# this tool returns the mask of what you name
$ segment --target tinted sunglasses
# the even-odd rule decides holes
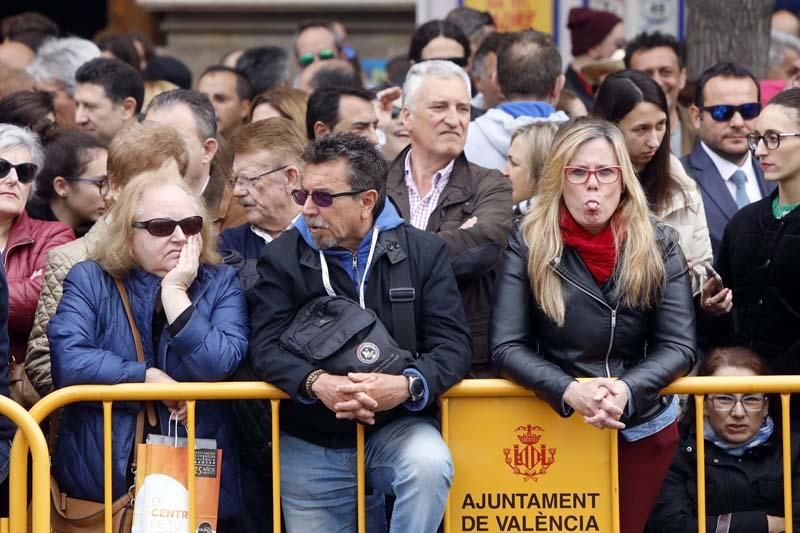
[[[15,169],[19,181],[24,184],[30,183],[34,180],[38,168],[36,164],[28,162],[15,165],[4,159],[0,158],[0,179],[5,178],[10,173],[11,169]]]
[[[298,57],[298,61],[301,66],[305,68],[312,63],[317,59],[321,60],[321,61],[333,59],[336,55],[335,51],[331,49],[325,49],[320,51],[316,54],[310,52],[302,54]]]
[[[713,120],[720,122],[729,121],[737,111],[741,115],[744,120],[750,120],[756,118],[760,113],[762,104],[755,102],[736,106],[723,104],[713,106],[701,107],[701,110],[709,112]]]
[[[200,216],[191,216],[178,221],[166,218],[157,218],[139,222],[136,221],[132,222],[132,227],[137,228],[146,229],[152,235],[158,237],[164,237],[172,235],[176,227],[179,225],[183,233],[187,236],[198,234],[201,230],[203,225],[203,218]]]
[[[302,189],[294,189],[291,194],[294,200],[299,206],[304,206],[309,196],[311,197],[313,202],[319,207],[325,208],[331,206],[335,198],[346,196],[354,196],[366,191],[367,189],[355,190],[338,193],[331,193],[323,191],[315,191],[310,193]]]

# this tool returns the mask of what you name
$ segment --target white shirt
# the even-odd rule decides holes
[[[747,157],[742,166],[738,166],[731,162],[721,157],[708,147],[705,143],[701,141],[701,146],[709,156],[723,179],[733,199],[736,200],[736,186],[730,178],[737,170],[742,170],[746,177],[745,186],[745,190],[751,203],[759,200],[763,197],[758,184],[754,168],[752,162],[752,153],[748,150]]]

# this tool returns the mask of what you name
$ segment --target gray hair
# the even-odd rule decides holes
[[[88,40],[75,37],[59,38],[54,38],[46,40],[39,49],[33,61],[27,68],[27,73],[36,81],[41,83],[56,82],[60,84],[65,92],[74,97],[75,89],[75,72],[85,63],[100,56],[100,50],[94,43]]]
[[[791,49],[800,55],[800,37],[777,30],[772,30],[771,35],[769,53],[769,66],[774,67],[779,67],[784,60],[785,49]]]
[[[195,121],[197,135],[201,142],[207,139],[216,137],[217,130],[215,113],[212,104],[207,96],[197,91],[182,89],[174,89],[156,95],[150,102],[147,109],[147,114],[159,109],[163,109],[182,104],[186,106],[190,111]]]
[[[414,64],[409,70],[406,76],[403,86],[403,106],[412,109],[415,103],[417,93],[423,81],[427,77],[434,77],[443,78],[460,77],[465,83],[467,95],[471,95],[471,86],[469,77],[463,68],[450,61],[444,60],[428,60]]]
[[[22,127],[11,124],[0,124],[0,151],[17,147],[23,147],[28,149],[31,155],[31,160],[37,167],[36,175],[38,175],[44,165],[45,161],[44,151],[38,135],[30,130]],[[31,193],[33,193],[35,188],[36,180],[32,181],[32,188]]]

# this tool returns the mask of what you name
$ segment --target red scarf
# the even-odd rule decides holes
[[[611,223],[607,224],[599,233],[593,234],[579,225],[563,204],[560,210],[560,226],[563,243],[568,246],[575,248],[598,284],[603,284],[610,278],[614,271],[617,259],[617,255]]]

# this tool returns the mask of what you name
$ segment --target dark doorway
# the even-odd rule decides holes
[[[108,13],[107,0],[72,0],[64,1],[42,0],[5,0],[0,2],[0,18],[28,11],[37,11],[47,16],[57,23],[64,35],[74,35],[85,38],[90,39],[99,31],[107,25]]]

